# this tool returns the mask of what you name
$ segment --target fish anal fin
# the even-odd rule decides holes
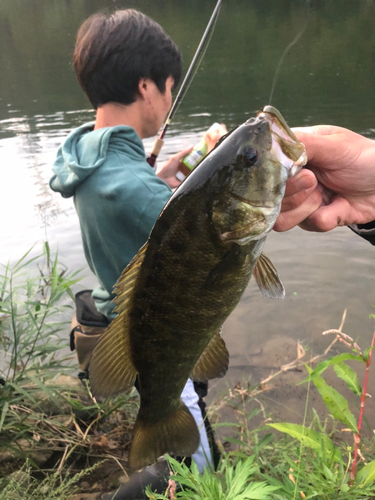
[[[131,351],[129,325],[128,315],[135,282],[147,249],[147,242],[123,271],[114,288],[116,308],[114,309],[118,314],[100,338],[94,349],[90,359],[89,368],[89,376],[92,393],[96,397],[110,397],[119,394],[128,390],[133,386],[137,374],[131,356]]]
[[[224,341],[220,335],[221,329],[215,333],[199,358],[191,374],[191,378],[196,381],[206,381],[215,378],[221,378],[226,374],[229,363],[229,354]]]
[[[262,294],[269,298],[276,299],[284,299],[285,295],[285,290],[283,285],[279,277],[276,269],[268,257],[261,253],[253,272],[253,275],[257,283]]]
[[[200,441],[199,432],[194,419],[188,409],[182,401],[180,401],[180,406],[166,418],[154,423],[148,422],[142,418],[142,406],[134,426],[133,437],[129,457],[129,464],[132,469],[139,469],[156,461],[158,457],[166,453],[172,453],[183,456],[190,456],[197,450]]]

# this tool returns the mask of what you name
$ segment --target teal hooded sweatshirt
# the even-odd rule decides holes
[[[159,214],[171,195],[172,191],[165,182],[158,178],[147,162],[142,141],[133,128],[126,126],[118,126],[94,130],[94,123],[88,123],[72,131],[59,149],[53,167],[54,174],[50,181],[51,190],[61,193],[64,198],[74,197],[74,203],[79,219],[84,251],[89,267],[98,279],[99,285],[93,292],[93,297],[99,311],[112,320],[115,315],[112,311],[114,305],[111,301],[114,297],[112,290],[123,270],[146,241]]]

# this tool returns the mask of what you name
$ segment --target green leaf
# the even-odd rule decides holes
[[[280,488],[280,487],[267,485],[267,482],[252,482],[244,491],[241,496],[236,498],[256,500],[271,500],[272,496],[269,495]]]
[[[331,459],[342,463],[343,459],[340,450],[336,447],[328,436],[325,435],[301,425],[288,423],[280,423],[276,424],[266,424],[269,426],[281,432],[283,432],[297,439],[306,446],[315,450],[320,456],[329,455],[330,460]]]
[[[357,473],[355,481],[363,486],[365,486],[375,481],[375,459],[367,464]]]
[[[339,392],[332,387],[328,385],[324,379],[317,374],[313,379],[314,384],[321,396],[329,412],[337,419],[352,430],[353,432],[358,433],[356,419],[349,409],[348,402]]]
[[[328,367],[342,362],[346,360],[356,360],[364,362],[363,358],[361,356],[348,353],[342,353],[342,354],[332,357],[318,364],[315,369],[311,371],[310,376],[306,378],[301,382],[300,381],[298,385],[308,382],[309,378],[312,381],[315,376],[319,375],[325,371]]]
[[[359,383],[357,373],[344,363],[339,363],[333,366],[337,376],[345,382],[351,391],[355,394],[360,397],[362,393],[362,389]]]
[[[366,362],[368,361],[370,354],[370,353],[373,349],[374,348],[370,346],[370,347],[366,349],[363,353],[363,356]]]

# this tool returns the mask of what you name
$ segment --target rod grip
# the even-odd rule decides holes
[[[152,150],[148,158],[147,159],[148,164],[153,167],[155,164],[158,156],[164,143],[164,140],[157,138],[154,143],[153,146]]]
[[[164,144],[164,140],[157,138],[154,143],[153,146],[151,153],[152,156],[158,157],[159,154]]]

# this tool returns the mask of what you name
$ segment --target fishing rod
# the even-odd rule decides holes
[[[223,0],[218,0],[214,10],[211,16],[204,33],[183,81],[181,85],[178,93],[174,101],[164,125],[158,138],[155,140],[152,151],[147,159],[148,164],[153,167],[164,143],[164,137],[171,122],[173,116],[177,110],[191,83],[203,58],[210,41],[213,32],[217,21],[222,1]]]

